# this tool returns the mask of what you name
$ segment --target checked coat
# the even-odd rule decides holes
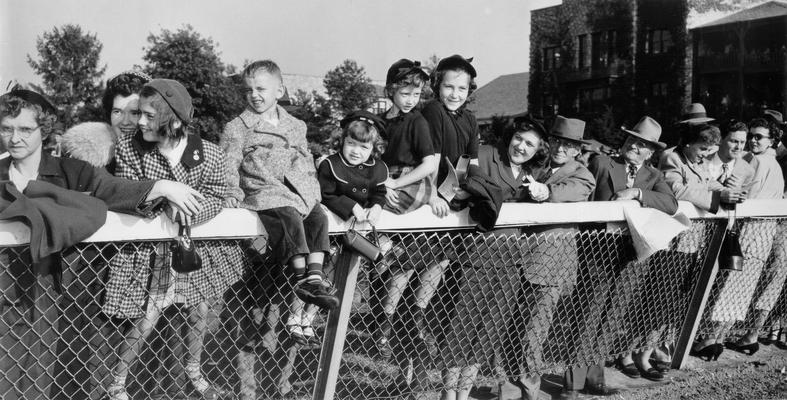
[[[192,225],[197,225],[214,217],[221,209],[226,188],[224,155],[219,147],[194,135],[188,135],[182,140],[187,140],[186,148],[179,163],[172,167],[154,144],[143,141],[141,133],[120,139],[116,150],[117,176],[133,180],[154,179],[167,179],[185,183],[199,191],[204,197],[202,211],[192,219]],[[110,274],[103,310],[109,315],[125,318],[134,318],[143,316],[147,307],[153,261],[156,246],[149,243],[140,243],[136,245],[127,245],[110,261]],[[197,250],[204,263],[200,270],[185,274],[178,274],[178,281],[186,280],[185,290],[186,306],[191,306],[215,297],[222,296],[228,287],[239,279],[243,271],[243,257],[239,247],[219,241],[195,241]]]

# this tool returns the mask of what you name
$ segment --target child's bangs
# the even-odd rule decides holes
[[[374,126],[362,121],[353,121],[347,126],[346,131],[346,136],[351,138],[354,140],[365,143],[373,143],[377,142],[379,138],[379,134]]]

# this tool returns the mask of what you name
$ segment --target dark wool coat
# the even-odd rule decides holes
[[[185,183],[199,191],[205,198],[202,203],[204,209],[192,219],[192,225],[197,225],[214,217],[221,209],[226,187],[226,172],[223,152],[217,146],[194,135],[186,135],[187,145],[179,163],[172,168],[166,158],[158,151],[156,145],[143,141],[141,133],[120,139],[116,152],[117,167],[116,174],[120,177],[134,180],[149,179],[168,179]],[[134,318],[143,316],[147,305],[151,274],[151,254],[155,251],[154,246],[147,242],[137,246],[126,246],[110,261],[110,277],[107,285],[104,312],[117,317]],[[197,250],[203,261],[202,269],[187,274],[189,284],[185,294],[188,307],[222,294],[233,283],[239,279],[243,269],[243,257],[238,246],[225,245],[218,241],[197,242]]]
[[[674,194],[665,179],[661,171],[648,165],[643,165],[639,170],[634,181],[633,188],[638,188],[642,190],[642,206],[654,208],[671,215],[677,212],[678,204]],[[600,155],[590,159],[588,167],[595,177],[596,183],[596,188],[592,197],[593,201],[610,201],[617,192],[626,189],[627,175],[627,167],[625,161],[619,158],[611,158],[605,155]]]
[[[5,399],[52,398],[55,393],[51,390],[57,362],[56,346],[61,332],[56,323],[62,317],[59,306],[63,276],[70,276],[73,281],[75,272],[67,268],[61,271],[58,257],[48,257],[44,260],[48,265],[39,264],[31,268],[32,260],[30,254],[26,249],[20,253],[18,248],[0,248],[0,290],[2,294],[0,301],[0,348],[7,356],[0,363],[0,391]],[[134,182],[114,177],[80,160],[57,158],[42,152],[37,181],[49,183],[59,187],[89,194],[104,201],[111,211],[136,214],[153,185],[152,181]],[[0,160],[0,181],[8,180],[11,158]]]
[[[388,169],[383,161],[373,159],[355,166],[348,164],[341,153],[336,153],[323,160],[318,167],[318,178],[321,187],[322,203],[326,205],[328,209],[346,221],[353,215],[352,210],[356,203],[365,209],[377,204],[382,207],[385,203],[386,188],[384,184],[388,177]]]

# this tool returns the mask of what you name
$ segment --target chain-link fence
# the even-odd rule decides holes
[[[767,337],[772,331],[777,332],[783,326],[787,335],[787,326],[782,321],[787,315],[787,295],[784,290],[787,273],[787,218],[749,218],[736,221],[735,227],[740,233],[740,244],[744,258],[742,270],[720,269],[713,284],[706,308],[697,335],[702,339],[714,339],[719,342],[733,342],[741,336],[750,333],[755,339],[761,334]]]
[[[562,372],[567,367],[594,363],[640,348],[674,342],[686,315],[690,296],[709,253],[708,240],[715,225],[709,220],[695,220],[691,229],[672,241],[670,248],[637,263],[628,234],[599,223],[507,228],[483,234],[468,230],[429,232],[381,232],[386,255],[380,263],[363,262],[354,292],[336,388],[336,398],[352,399],[395,398],[412,394],[434,399],[442,389],[481,385],[490,386],[525,374]],[[154,310],[162,315],[131,360],[125,387],[132,399],[198,397],[193,365],[198,360],[198,372],[224,398],[312,398],[321,365],[320,355],[327,324],[327,313],[294,304],[288,272],[267,260],[264,237],[244,239],[197,240],[199,248],[211,247],[217,263],[222,259],[237,260],[237,265],[209,277],[213,288],[227,288],[222,297],[193,300],[153,290],[156,265],[168,265],[167,241],[83,243],[32,269],[27,246],[0,247],[0,395],[4,399],[104,399],[133,340],[139,340],[140,324]],[[143,318],[115,318],[108,310],[110,267],[122,254],[147,254],[140,268],[148,272],[124,287],[122,300],[135,304]],[[781,220],[741,220],[744,249],[769,241],[758,257],[767,258],[770,249],[783,249],[784,241]],[[332,236],[332,256],[325,263],[329,278],[337,265],[341,247],[339,236]],[[756,293],[781,292],[784,278],[778,267],[767,269],[774,287]],[[196,281],[173,276],[176,285],[198,285]],[[141,303],[132,301],[135,287],[144,289]],[[772,314],[785,307],[775,299]],[[300,326],[295,336],[291,324]]]

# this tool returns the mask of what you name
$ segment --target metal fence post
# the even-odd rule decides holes
[[[329,312],[323,340],[313,395],[313,400],[330,400],[334,398],[335,392],[350,315],[355,288],[361,260],[361,256],[356,251],[342,251],[336,265],[334,283],[338,290],[337,295],[341,302],[339,307]]]
[[[707,301],[718,271],[717,259],[726,230],[727,220],[714,220],[714,228],[708,246],[708,250],[690,300],[689,307],[680,331],[672,361],[672,367],[678,369],[684,367],[706,306]]]

